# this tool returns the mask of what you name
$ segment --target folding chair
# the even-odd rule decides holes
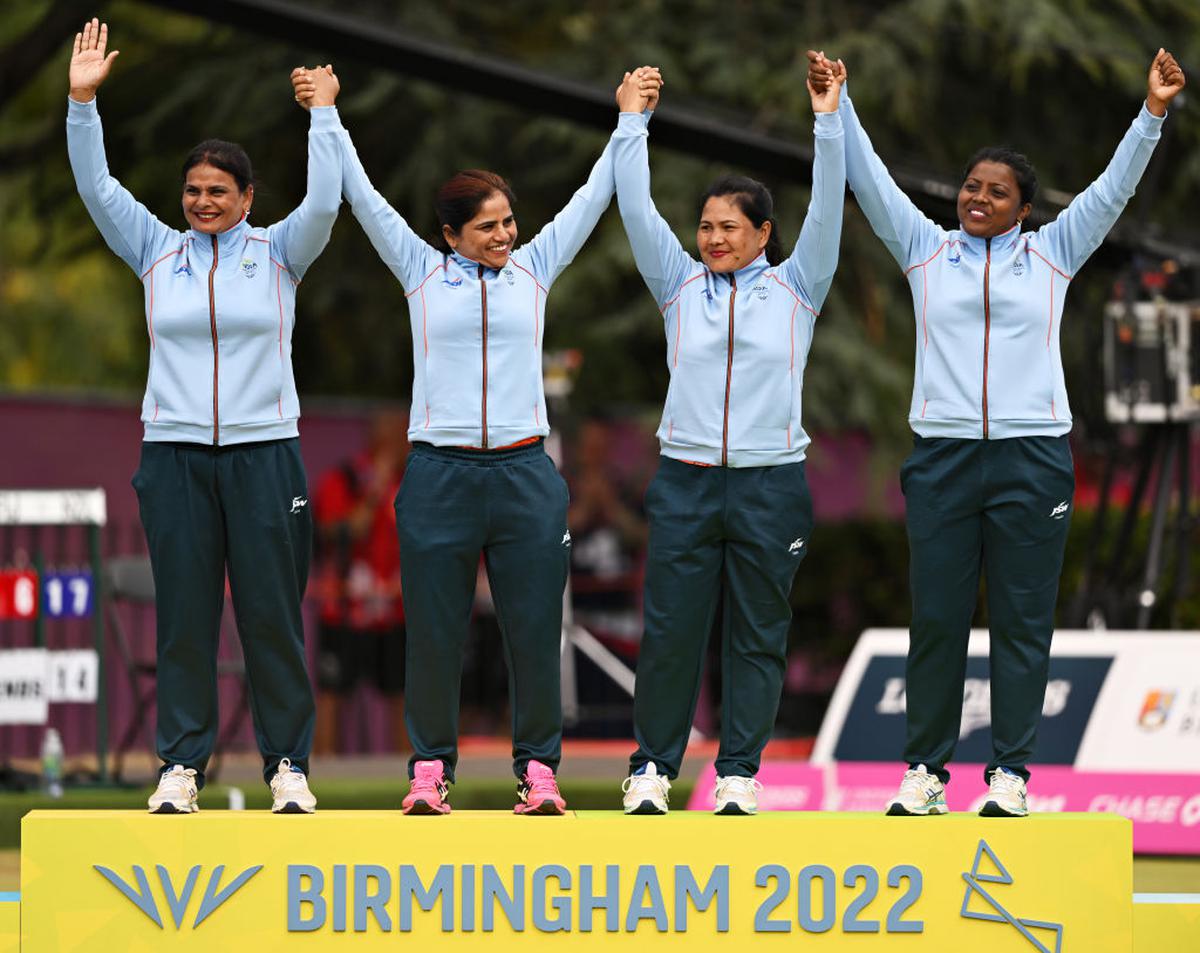
[[[119,780],[122,774],[125,755],[140,729],[145,728],[147,747],[153,757],[156,753],[155,727],[147,716],[155,698],[157,664],[153,639],[146,648],[146,639],[134,640],[130,616],[136,612],[148,613],[152,619],[155,602],[155,587],[149,559],[144,556],[109,557],[105,563],[106,585],[106,621],[130,682],[133,710],[129,723],[114,748],[113,778]],[[240,682],[240,695],[234,711],[218,734],[212,760],[206,772],[207,781],[215,781],[219,774],[222,755],[226,747],[237,735],[249,711],[249,688],[240,651],[237,658],[217,659],[217,677],[235,677]]]

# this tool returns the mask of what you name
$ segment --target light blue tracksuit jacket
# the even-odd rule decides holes
[[[898,187],[874,152],[845,88],[839,105],[846,129],[846,164],[848,183],[872,227],[905,272],[912,291],[916,324],[915,376],[908,422],[919,436],[983,439],[1066,434],[1072,426],[1059,347],[1064,298],[1071,278],[1102,241],[1132,195],[1159,138],[1162,122],[1143,106],[1104,172],[1047,226],[1023,234],[1018,226],[989,240],[973,237],[960,229],[947,231],[925,217]]]
[[[546,299],[553,282],[577,254],[611,200],[614,191],[612,141],[607,145],[586,181],[557,216],[530,241],[511,252],[507,265],[497,271],[456,253],[447,254],[425,242],[372,186],[348,135],[342,131],[343,193],[377,252],[406,291],[413,342],[414,370],[409,439],[436,445],[496,449],[549,433],[542,375],[542,352]],[[633,117],[644,126],[649,118]]]
[[[670,383],[658,436],[663,455],[689,462],[734,467],[774,466],[803,460],[809,439],[801,424],[803,375],[816,319],[831,284],[838,258],[845,184],[842,120],[836,112],[816,115],[812,197],[800,236],[789,258],[775,267],[762,255],[732,274],[715,274],[690,256],[656,209],[650,195],[646,125],[637,114],[622,114],[615,138],[618,203],[638,268],[664,316]]]
[[[159,220],[109,174],[96,101],[81,103],[68,99],[67,149],[79,193],[108,246],[138,274],[144,286],[150,349],[148,380],[142,408],[146,442],[174,441],[223,445],[296,437],[300,412],[290,357],[296,286],[328,241],[340,202],[340,167],[336,133],[340,126],[335,106],[311,109],[307,194],[301,204],[283,220],[265,228],[253,227],[245,220],[220,235],[172,229]]]

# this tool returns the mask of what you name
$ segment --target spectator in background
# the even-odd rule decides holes
[[[648,533],[639,498],[612,465],[612,434],[610,422],[595,418],[584,421],[576,437],[572,466],[567,478],[572,499],[568,511],[568,526],[572,535],[571,564],[572,603],[576,621],[600,637],[606,636],[632,643],[641,640],[640,575]]]
[[[322,477],[315,501],[320,612],[316,671],[318,688],[315,750],[323,755],[337,750],[342,702],[364,679],[372,682],[387,699],[392,750],[407,748],[403,703],[405,634],[394,499],[399,490],[407,454],[407,414],[397,410],[383,410],[372,417],[368,447]]]

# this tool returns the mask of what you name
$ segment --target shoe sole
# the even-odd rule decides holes
[[[444,810],[423,800],[418,800],[407,808],[402,808],[402,813],[406,815],[432,816],[442,815],[450,813],[450,805],[444,805]]]
[[[979,811],[979,816],[984,817],[1017,818],[1028,816],[1028,811],[1020,812],[1011,812],[1004,809],[996,801],[987,801]]]
[[[290,801],[280,807],[273,807],[272,812],[276,814],[310,814],[315,813],[315,807],[307,808],[303,807],[294,801]]]
[[[155,814],[182,814],[199,813],[198,807],[194,806],[186,808],[179,808],[174,803],[166,802],[155,808],[150,809],[148,813]]]
[[[524,815],[563,815],[565,812],[565,807],[559,807],[553,800],[544,800],[541,804],[534,806],[522,803],[514,806],[514,813]]]
[[[949,813],[945,807],[941,807],[931,808],[925,811],[910,811],[901,804],[895,803],[889,806],[886,812],[886,816],[932,816],[945,815]]]
[[[650,800],[646,799],[641,801],[639,804],[631,808],[627,806],[624,810],[625,815],[666,815],[669,811],[665,808],[661,808],[656,805]]]
[[[757,813],[757,809],[751,810],[746,810],[734,803],[730,802],[721,808],[714,811],[714,814],[720,816],[753,816]]]

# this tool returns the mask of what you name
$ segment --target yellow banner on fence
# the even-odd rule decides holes
[[[729,949],[729,942],[751,941],[755,949],[795,947],[825,951],[988,949],[990,953],[1128,953],[1131,949],[1131,825],[1113,815],[1037,815],[1021,821],[961,815],[924,818],[788,812],[734,818],[684,811],[657,818],[588,811],[559,818],[463,811],[442,817],[405,817],[396,812],[327,812],[303,816],[219,812],[165,817],[129,812],[35,811],[22,820],[22,951],[121,951],[250,950],[383,950],[405,941],[458,950],[486,938],[489,950],[594,949]]]

